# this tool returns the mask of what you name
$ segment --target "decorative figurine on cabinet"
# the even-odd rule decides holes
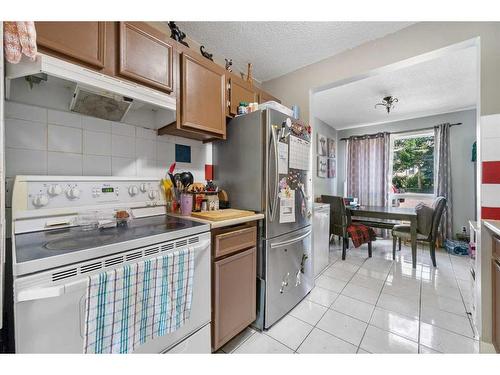
[[[205,48],[203,44],[200,48],[200,51],[203,56],[208,59],[212,61],[213,61],[213,54],[207,52],[204,48]]]
[[[232,59],[227,59],[226,57],[225,62],[225,68],[228,72],[232,72],[232,66],[233,64]]]
[[[187,47],[189,47],[188,43],[183,40],[186,38],[186,34],[180,30],[178,26],[176,25],[174,21],[170,21],[169,20],[168,25],[171,31],[171,38],[184,45]]]
[[[248,63],[247,70],[247,75],[246,79],[252,86],[253,82],[253,67],[252,63]]]

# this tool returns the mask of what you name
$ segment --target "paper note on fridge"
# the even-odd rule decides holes
[[[280,194],[280,208],[279,223],[286,223],[295,222],[295,190],[290,190],[283,190]]]
[[[288,144],[282,142],[278,142],[278,173],[281,174],[288,174]]]
[[[290,160],[289,167],[293,169],[305,170],[309,170],[310,158],[310,142],[294,136],[290,136]]]

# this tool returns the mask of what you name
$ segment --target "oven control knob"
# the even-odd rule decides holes
[[[51,184],[47,190],[47,191],[50,196],[56,196],[61,194],[62,192],[62,187],[58,184],[53,184],[52,186]]]
[[[49,199],[47,195],[45,194],[40,194],[33,198],[33,205],[36,207],[41,207],[45,206],[49,203]]]
[[[74,187],[69,189],[68,189],[66,194],[69,199],[75,199],[79,198],[80,194],[80,190],[76,187]]]
[[[139,190],[137,186],[133,185],[129,187],[128,191],[129,195],[133,197],[134,196],[138,194],[139,192]]]
[[[141,183],[140,186],[140,190],[143,194],[144,193],[146,192],[148,187],[146,183]]]
[[[152,190],[150,192],[149,190],[148,196],[150,200],[153,200],[157,198],[158,192],[159,191]]]

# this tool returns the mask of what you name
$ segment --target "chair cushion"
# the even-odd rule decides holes
[[[411,230],[410,225],[395,225],[392,231],[392,235],[398,237],[406,238],[410,239],[411,235],[410,230]],[[420,240],[424,240],[428,239],[428,235],[424,235],[420,233],[417,232],[417,239]]]
[[[432,222],[433,218],[434,210],[433,208],[421,202],[420,202],[415,206],[415,210],[417,215],[417,232],[422,235],[429,236],[432,228]]]

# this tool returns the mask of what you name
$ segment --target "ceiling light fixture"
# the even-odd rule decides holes
[[[381,103],[377,103],[375,106],[375,108],[378,106],[382,106],[386,108],[388,114],[389,114],[391,110],[395,107],[395,103],[399,102],[397,101],[399,100],[395,97],[391,96],[387,96],[383,98]]]

